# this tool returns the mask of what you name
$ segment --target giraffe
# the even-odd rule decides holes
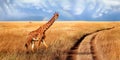
[[[34,51],[35,43],[36,42],[38,42],[37,49],[40,45],[41,43],[41,41],[46,48],[48,47],[44,40],[46,36],[45,37],[45,33],[48,29],[55,21],[59,16],[59,14],[58,13],[54,13],[54,16],[45,24],[41,26],[37,29],[33,31],[31,31],[28,35],[26,40],[28,41],[25,43],[26,50],[27,49],[28,51],[28,48],[31,44],[32,51]]]

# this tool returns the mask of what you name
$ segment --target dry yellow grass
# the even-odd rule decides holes
[[[93,22],[95,23],[91,22],[55,22],[51,28],[46,32],[46,42],[48,45],[49,46],[47,50],[45,50],[44,46],[41,45],[39,49],[40,50],[34,53],[32,53],[26,54],[25,51],[24,44],[26,41],[26,37],[29,32],[36,29],[40,26],[46,22],[31,22],[33,23],[25,22],[0,22],[0,60],[65,60],[67,55],[67,51],[69,51],[69,50],[80,37],[84,34],[95,31],[101,29],[109,27],[116,26],[120,25],[120,23],[110,22],[108,23],[107,21],[106,23],[104,22],[99,23]],[[99,44],[98,46],[100,46]]]
[[[96,47],[97,53],[98,51],[97,57],[102,60],[120,60],[120,27],[117,27],[113,29],[108,31],[104,31],[98,34],[95,39],[96,40],[95,43],[97,44],[95,44],[97,48]]]

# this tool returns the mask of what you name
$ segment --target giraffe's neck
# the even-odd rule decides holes
[[[39,27],[38,31],[44,30],[42,31],[45,32],[55,21],[58,17],[59,16],[53,16],[47,23],[40,27]]]

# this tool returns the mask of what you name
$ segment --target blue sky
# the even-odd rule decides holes
[[[32,21],[48,20],[53,16],[54,12],[58,12],[60,15],[59,19],[57,20],[62,20],[66,21],[71,20],[75,20],[80,21],[80,20],[84,21],[82,20],[89,21],[119,21],[120,19],[120,0],[0,0],[0,21],[23,21],[27,20],[25,21],[34,20]]]

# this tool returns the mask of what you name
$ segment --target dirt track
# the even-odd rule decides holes
[[[69,52],[68,51],[68,55],[66,59],[67,60],[102,60],[96,55],[98,54],[96,48],[95,43],[95,39],[98,33],[99,33],[106,30],[110,30],[116,27],[110,27],[112,28],[107,28],[99,30],[93,31],[95,32],[88,33],[84,35],[75,43],[73,47],[72,46]]]

